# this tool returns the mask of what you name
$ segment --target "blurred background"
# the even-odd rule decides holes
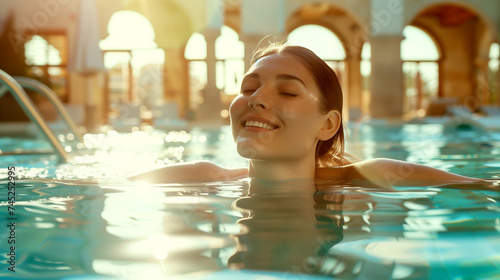
[[[500,0],[456,0],[452,1],[408,0],[330,0],[326,1],[286,0],[1,0],[0,5],[0,68],[11,75],[35,78],[53,89],[76,123],[91,129],[107,126],[125,130],[142,125],[164,128],[189,126],[207,123],[221,125],[228,122],[228,106],[239,90],[239,84],[249,64],[249,60],[256,47],[272,41],[288,40],[290,44],[308,46],[328,63],[339,76],[345,96],[345,118],[351,121],[378,118],[401,118],[406,119],[445,115],[449,106],[460,105],[476,114],[483,113],[482,108],[498,107],[500,103],[499,45],[500,15]],[[24,122],[28,119],[9,93],[0,98],[0,123]],[[47,100],[33,96],[36,106],[49,121],[58,119]]]

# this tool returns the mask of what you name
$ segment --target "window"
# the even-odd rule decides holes
[[[244,57],[244,44],[239,41],[239,36],[232,28],[225,26],[221,26],[221,35],[216,39],[215,46],[215,53],[217,61],[216,66],[216,82],[217,88],[221,89],[224,94],[229,95],[237,95],[240,91],[240,84],[245,72]]]
[[[68,82],[68,73],[66,67],[67,66],[68,54],[67,38],[65,32],[42,32],[33,36],[25,44],[25,51],[26,63],[28,66],[28,75],[29,75],[38,79],[45,83],[54,90],[54,91],[63,102],[67,102],[69,89]]]
[[[126,103],[138,103],[152,109],[157,103],[163,101],[164,87],[164,68],[165,54],[164,50],[160,49],[154,41],[155,35],[153,27],[147,18],[135,11],[120,11],[113,14],[108,25],[109,36],[100,42],[100,48],[104,50],[104,63],[107,70],[105,93],[110,112],[110,118],[127,117]]]
[[[222,102],[228,106],[234,96],[240,92],[240,84],[245,72],[244,57],[244,44],[239,40],[239,36],[234,30],[227,26],[221,26],[221,35],[215,40],[216,76],[216,86],[222,93],[221,98]],[[207,82],[207,43],[203,35],[199,33],[195,33],[190,37],[185,50],[185,57],[188,62],[189,72],[190,100],[190,109],[197,110],[199,106],[204,100],[204,92]]]
[[[429,35],[420,29],[412,26],[406,26],[403,31],[404,39],[401,44],[401,58],[403,61],[404,88],[405,97],[404,112],[414,112],[420,114],[424,113],[423,108],[426,108],[430,101],[438,96],[438,68],[439,52],[434,42]]]
[[[194,33],[190,38],[185,49],[185,57],[188,62],[189,80],[189,98],[190,102],[189,106],[191,110],[197,110],[199,106],[204,101],[201,93],[204,89],[207,83],[207,65],[206,61],[207,53],[207,44],[203,35],[199,33]]]
[[[344,61],[346,57],[344,49],[342,44],[336,35],[328,29],[319,25],[312,25],[303,25],[293,30],[288,36],[288,42],[292,45],[299,45],[308,48],[313,51],[331,67],[336,73],[341,84],[344,70]]]

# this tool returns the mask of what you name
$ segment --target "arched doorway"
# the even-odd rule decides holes
[[[421,116],[425,115],[425,109],[434,98],[438,97],[439,83],[439,67],[438,62],[440,57],[438,49],[434,41],[429,35],[419,28],[411,26],[406,26],[403,31],[403,35],[405,39],[401,42],[401,58],[403,62],[404,88],[404,113],[410,113],[413,115]]]
[[[351,9],[351,6],[340,3],[336,4],[324,2],[312,3],[303,3],[299,1],[290,5],[290,12],[287,17],[285,29],[289,40],[303,32],[304,38],[308,38],[302,44],[312,49],[318,48],[323,49],[316,51],[320,57],[324,59],[336,72],[339,78],[344,96],[344,116],[346,120],[361,120],[365,112],[362,107],[364,102],[362,92],[363,79],[360,68],[361,62],[361,52],[364,44],[368,38],[365,33],[363,27],[365,23],[358,13]],[[301,31],[314,27],[310,32]]]
[[[46,33],[38,35],[34,35],[24,44],[26,63],[28,70],[28,75],[44,80],[54,91],[63,102],[67,102],[69,90],[68,85],[68,72],[66,67],[68,58],[67,57],[67,49],[66,34]]]
[[[105,67],[108,69],[105,81],[105,105],[109,112],[109,117],[112,121],[119,118],[140,118],[140,107],[145,106],[142,111],[146,108],[151,108],[158,102],[163,100],[164,85],[163,72],[165,57],[164,51],[154,42],[155,34],[149,20],[139,13],[131,11],[120,11],[113,14],[108,25],[109,36],[100,42],[100,47],[103,51]]]
[[[228,108],[234,96],[238,94],[240,90],[240,84],[244,74],[244,45],[239,39],[239,35],[231,28],[225,25],[220,28],[220,34],[215,41],[215,85],[222,104],[221,116],[224,120],[229,117]],[[207,93],[207,60],[207,41],[204,35],[199,33],[194,33],[190,38],[186,46],[184,54],[186,60],[188,64],[189,78],[189,109],[193,114],[203,108],[207,95],[212,93]]]
[[[419,28],[432,36],[439,46],[440,56],[438,63],[438,96],[450,100],[455,100],[455,103],[467,106],[473,111],[478,111],[482,105],[490,102],[485,93],[485,81],[488,74],[489,49],[495,34],[494,26],[486,16],[471,6],[457,3],[431,4],[422,8],[408,24]]]
[[[346,54],[343,45],[335,33],[328,29],[322,26],[314,24],[308,24],[300,26],[293,30],[288,35],[288,43],[292,45],[299,45],[308,48],[314,52],[330,66],[335,72],[342,87],[346,84],[344,72],[345,72],[345,66]],[[349,102],[345,96],[346,93],[344,89],[344,109]]]
[[[221,27],[221,35],[217,38],[215,43],[216,69],[216,87],[220,90],[223,107],[221,113],[221,117],[224,119],[228,119],[229,115],[229,106],[234,98],[240,91],[240,85],[245,72],[245,55],[244,44],[239,39],[238,33],[231,28],[225,25]]]
[[[322,26],[314,24],[309,24],[298,27],[288,34],[288,43],[292,45],[297,45],[306,47],[312,50],[330,66],[336,73],[341,83],[344,69],[344,62],[346,58],[344,47],[338,37],[330,30]]]
[[[204,36],[200,33],[196,33],[192,34],[187,44],[184,52],[184,56],[187,62],[189,75],[188,74],[189,100],[189,111],[193,112],[197,110],[200,105],[204,102],[201,92],[205,88],[207,81],[207,65],[206,61],[207,55],[207,43]]]

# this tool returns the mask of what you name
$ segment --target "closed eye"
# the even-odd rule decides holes
[[[280,94],[288,97],[296,97],[299,95],[291,93],[287,92],[280,92]]]

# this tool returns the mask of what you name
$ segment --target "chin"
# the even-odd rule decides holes
[[[238,154],[244,158],[249,159],[261,159],[265,158],[266,151],[266,146],[259,143],[254,139],[248,138],[239,138],[237,141],[237,150]]]
[[[247,142],[241,143],[240,141],[237,146],[237,150],[238,154],[244,158],[249,159],[254,159],[258,158],[262,151],[261,147],[259,150],[259,146],[251,145],[251,144]]]

